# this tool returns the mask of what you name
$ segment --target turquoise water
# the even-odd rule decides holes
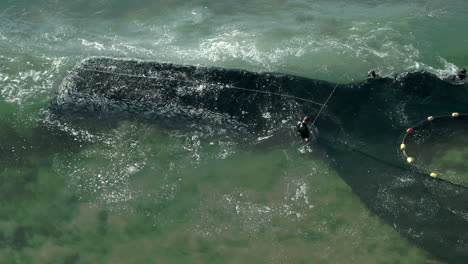
[[[0,261],[4,263],[438,263],[431,254],[406,240],[392,226],[371,213],[335,171],[329,167],[326,155],[313,146],[304,147],[297,142],[286,142],[267,148],[245,145],[230,137],[229,133],[208,133],[198,126],[172,132],[156,124],[125,121],[116,125],[87,120],[71,123],[50,120],[47,107],[67,73],[77,63],[88,56],[104,56],[186,64],[278,72],[337,82],[351,82],[365,78],[370,68],[382,75],[418,70],[429,71],[443,78],[466,66],[468,56],[466,30],[468,3],[462,0],[438,1],[311,1],[143,1],[137,4],[126,1],[34,1],[3,1],[0,5]]]

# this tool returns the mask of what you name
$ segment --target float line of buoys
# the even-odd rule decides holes
[[[435,120],[435,119],[444,118],[449,118],[447,117],[456,118],[462,116],[467,116],[466,114],[462,115],[461,116],[458,112],[454,112],[449,116],[440,116],[436,117],[432,116],[427,117],[427,119],[423,121],[422,121],[414,126],[407,129],[406,128],[405,134],[400,145],[400,149],[406,159],[407,163],[412,164],[415,162],[415,158],[408,155],[407,153],[407,149],[405,141],[407,136],[413,133],[415,128],[416,128],[422,125],[427,122],[431,122]],[[435,178],[439,177],[438,173],[431,171],[433,172],[426,172],[428,173],[430,177]]]

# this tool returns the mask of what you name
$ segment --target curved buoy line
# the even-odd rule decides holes
[[[420,122],[414,126],[407,129],[400,145],[400,150],[402,151],[403,155],[406,160],[408,164],[412,164],[422,171],[427,174],[431,177],[434,178],[438,178],[439,174],[436,172],[421,168],[415,164],[415,158],[408,155],[407,150],[406,143],[405,143],[407,136],[413,133],[415,129],[424,124],[428,122],[432,122],[436,119],[443,118],[456,118],[462,116],[468,116],[468,114],[460,114],[457,112],[455,112],[450,115],[444,116],[440,116],[436,117],[432,116],[427,117],[427,119]],[[455,183],[454,183],[450,182],[453,184],[460,185]]]
[[[226,89],[231,89],[247,91],[252,92],[265,94],[278,96],[282,97],[295,99],[311,103],[317,105],[322,106],[322,110],[326,104],[327,103],[323,104],[307,99],[303,98],[285,94],[278,93],[259,90],[254,89],[250,89],[232,86],[233,85],[227,85],[223,87]],[[181,81],[176,79],[171,78],[159,77],[155,76],[137,75],[124,73],[112,72],[100,70],[85,68],[80,68],[80,69],[88,71],[97,72],[106,74],[110,74],[135,78],[142,78],[151,79],[166,80]]]

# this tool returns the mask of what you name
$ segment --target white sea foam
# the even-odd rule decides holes
[[[105,49],[105,48],[104,44],[99,43],[97,42],[89,41],[85,39],[80,39],[82,44],[85,46],[90,47],[92,47],[98,50],[101,50]]]

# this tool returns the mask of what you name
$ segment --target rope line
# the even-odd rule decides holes
[[[336,89],[338,85],[337,84],[326,100],[319,111],[319,112],[316,116],[313,122],[312,121],[312,126],[313,126],[321,113],[324,108],[328,102],[330,98],[331,98]]]
[[[303,98],[298,97],[290,95],[283,94],[271,92],[264,91],[252,89],[241,88],[239,87],[229,86],[228,89],[235,89],[249,91],[260,93],[268,94],[271,95],[275,95],[283,97],[295,99],[304,101],[318,105],[322,106],[323,107],[324,105],[320,103],[310,100]]]
[[[303,98],[290,95],[271,92],[253,89],[250,89],[232,86],[228,85],[230,86],[225,86],[226,89],[233,89],[246,91],[259,93],[271,95],[274,95],[282,97],[290,98],[307,102],[317,105],[322,106],[322,110],[325,105],[314,101]],[[112,74],[116,75],[123,76],[138,78],[155,79],[170,80],[179,81],[174,79],[169,78],[159,77],[141,75],[137,75],[122,73],[111,72],[92,69],[84,68],[82,68],[83,70],[96,72],[108,74]]]

